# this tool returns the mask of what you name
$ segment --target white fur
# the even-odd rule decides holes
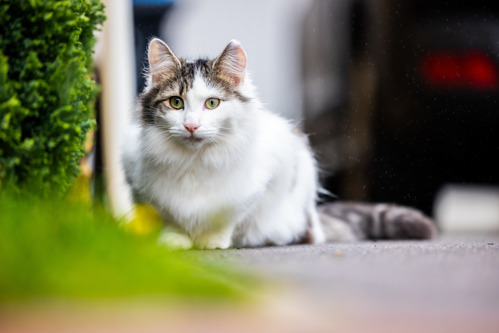
[[[135,130],[131,130],[124,156],[125,167],[132,186],[142,199],[156,208],[167,225],[176,227],[176,234],[180,231],[190,238],[195,246],[202,248],[219,248],[253,246],[272,244],[282,245],[296,242],[310,230],[315,242],[324,242],[324,234],[319,222],[315,204],[317,189],[317,175],[315,162],[305,136],[294,134],[292,125],[282,118],[266,110],[257,99],[254,89],[247,75],[239,88],[241,94],[250,98],[247,103],[233,99],[224,101],[214,110],[205,109],[204,102],[209,98],[221,98],[222,92],[207,85],[200,73],[195,76],[193,86],[187,93],[184,110],[166,112],[156,125],[143,125],[137,120]],[[188,138],[192,135],[184,128],[184,122],[196,122],[200,127],[193,135],[200,140],[195,142]],[[176,236],[163,236],[163,240],[181,243],[184,249],[189,242]]]

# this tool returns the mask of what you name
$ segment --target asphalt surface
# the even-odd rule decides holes
[[[204,254],[208,258],[216,258],[237,264],[250,272],[264,276],[275,283],[277,289],[287,289],[300,314],[314,319],[320,324],[316,329],[324,332],[333,330],[362,332],[385,331],[466,332],[499,332],[499,237],[494,235],[474,237],[446,237],[431,241],[390,241],[279,247],[222,251],[214,251]]]

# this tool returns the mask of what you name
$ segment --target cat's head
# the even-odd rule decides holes
[[[148,54],[149,67],[148,74],[148,84],[140,97],[142,122],[146,126],[152,126],[162,131],[167,139],[188,146],[198,146],[205,143],[219,142],[228,135],[237,130],[238,117],[245,114],[245,109],[252,98],[250,89],[246,72],[246,55],[239,42],[232,40],[215,60],[200,59],[190,62],[175,56],[168,46],[159,39],[155,38],[149,43]]]

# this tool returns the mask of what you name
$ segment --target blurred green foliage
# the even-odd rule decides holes
[[[93,33],[104,21],[103,5],[97,0],[13,0],[0,2],[0,189],[25,189],[34,190],[41,196],[66,193],[79,172],[78,163],[82,155],[85,136],[94,123],[90,117],[92,113],[90,102],[95,96],[95,85],[90,77],[92,60],[91,56],[95,40]]]
[[[251,280],[226,267],[198,260],[195,252],[175,252],[159,245],[156,240],[157,232],[146,236],[140,236],[128,233],[122,228],[105,212],[92,212],[86,204],[55,200],[44,200],[18,195],[7,196],[5,192],[0,194],[0,303],[7,302],[58,298],[97,299],[149,296],[166,298],[237,299],[244,297],[243,290],[253,284]]]

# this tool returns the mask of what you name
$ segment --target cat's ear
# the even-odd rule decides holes
[[[181,65],[180,61],[173,53],[167,45],[161,39],[155,38],[150,41],[148,49],[149,73],[151,75],[152,83],[157,84],[162,81],[166,79],[172,78],[175,74],[176,70],[180,69]]]
[[[238,41],[232,40],[226,47],[219,57],[215,60],[213,64],[213,68],[219,76],[230,84],[234,90],[244,81],[246,70],[246,65],[247,61],[246,54],[241,45]]]

